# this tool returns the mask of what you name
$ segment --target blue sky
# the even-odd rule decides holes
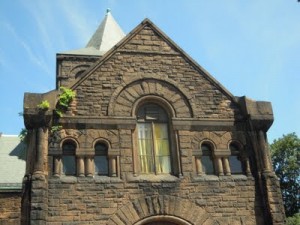
[[[299,88],[300,80],[300,4],[295,0],[222,0],[106,0],[11,0],[7,1],[1,0],[0,5],[0,77],[0,132],[7,134],[18,134],[24,126],[22,118],[18,114],[22,109],[24,92],[43,93],[55,88],[56,53],[84,47],[104,17],[106,9],[110,8],[114,17],[124,31],[128,33],[146,17],[151,20],[183,49],[187,53],[230,91],[235,96],[246,96],[253,99],[272,102],[275,120],[268,133],[269,141],[291,132],[295,132],[300,136],[300,92]]]

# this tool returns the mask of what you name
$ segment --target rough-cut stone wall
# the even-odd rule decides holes
[[[98,68],[96,68],[90,76],[76,88],[77,96],[77,115],[106,116],[108,113],[109,104],[116,104],[124,103],[119,108],[123,106],[128,107],[136,100],[136,94],[140,97],[149,94],[154,94],[162,97],[168,100],[174,99],[174,88],[179,90],[183,93],[177,93],[183,95],[194,110],[193,115],[197,118],[212,118],[219,119],[240,117],[239,110],[237,106],[220,88],[215,85],[195,66],[181,54],[177,52],[156,34],[152,30],[145,28],[107,60],[104,60]],[[119,97],[122,91],[120,87],[130,86],[132,90],[129,94]],[[153,82],[160,83],[160,86],[151,88],[151,85],[144,79],[152,79]],[[117,99],[120,98],[119,102],[115,103],[112,98],[112,96]],[[122,112],[117,115],[118,116],[124,116]],[[188,92],[188,96],[184,95]]]
[[[7,193],[0,193],[0,225],[16,225],[20,224],[21,220],[21,193],[11,193],[5,192]]]
[[[54,177],[50,176],[48,186],[48,211],[47,218],[48,224],[67,223],[73,224],[80,220],[79,224],[105,224],[109,223],[115,225],[131,224],[146,217],[167,213],[182,218],[194,224],[203,224],[198,221],[218,220],[221,224],[264,224],[263,213],[260,191],[253,176],[238,175],[228,176],[197,176],[192,160],[192,152],[199,147],[202,140],[211,140],[219,148],[228,148],[227,143],[233,139],[238,140],[243,144],[247,144],[243,132],[235,132],[215,131],[211,132],[179,131],[179,138],[180,153],[183,173],[183,179],[172,176],[133,176],[133,146],[131,140],[132,131],[124,129],[116,130],[98,130],[94,129],[78,130],[67,129],[56,132],[56,138],[50,142],[51,150],[59,149],[59,144],[65,137],[74,137],[81,147],[80,151],[92,148],[92,144],[99,138],[104,138],[110,143],[113,149],[117,149],[120,156],[120,173],[118,178],[96,176],[92,177]],[[162,197],[167,199],[178,198],[182,202],[187,202],[188,206],[192,204],[202,212],[197,218],[192,219],[188,216],[184,217],[184,211],[175,212],[174,208],[178,207],[179,201],[170,206],[170,202],[157,204],[160,209],[152,209],[154,204],[150,199]],[[53,160],[49,160],[49,168],[53,171]],[[132,213],[123,214],[124,207]],[[127,219],[133,223],[126,223]]]
[[[73,56],[62,57],[62,58],[58,57],[57,62],[57,86],[62,86],[67,87],[71,85],[75,81],[78,76],[78,80],[84,72],[86,70],[94,63],[100,58],[98,57],[77,57],[73,55]]]
[[[240,177],[236,176],[235,178],[225,178],[215,179],[211,178],[201,179],[178,179],[171,181],[154,182],[150,180],[125,182],[118,179],[92,178],[51,178],[49,181],[49,189],[48,224],[59,224],[64,222],[72,224],[106,224],[109,219],[118,221],[115,217],[119,217],[120,222],[110,223],[115,225],[132,224],[134,223],[125,223],[126,220],[137,222],[133,219],[140,219],[147,216],[162,214],[161,210],[153,209],[153,200],[144,201],[137,206],[137,201],[141,202],[141,199],[162,198],[164,197],[181,199],[187,201],[196,206],[205,212],[205,216],[198,212],[199,219],[205,220],[209,219],[218,221],[222,224],[264,224],[259,194],[256,189],[255,183],[252,178]],[[180,205],[178,202],[173,205],[159,203],[160,207],[170,214],[175,216],[174,207],[182,207],[182,210],[193,210]],[[118,210],[121,210],[132,204],[136,204],[132,208],[135,212],[121,214]],[[191,222],[195,222],[194,220],[182,212],[181,218]]]

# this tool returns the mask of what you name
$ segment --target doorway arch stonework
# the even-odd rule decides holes
[[[135,225],[190,225],[192,224],[180,218],[174,216],[158,215],[159,216],[154,216],[148,217],[134,224]]]
[[[117,210],[115,214],[112,215],[108,222],[108,225],[151,225],[155,222],[168,222],[173,225],[215,225],[219,223],[211,219],[211,215],[202,208],[197,205],[193,202],[189,200],[174,196],[164,195],[160,196],[150,196],[138,198],[126,204],[122,207]]]

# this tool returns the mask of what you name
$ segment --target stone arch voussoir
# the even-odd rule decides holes
[[[154,217],[163,217],[167,216],[171,218],[178,218],[178,221],[181,220],[186,222],[183,224],[200,225],[210,225],[217,224],[205,210],[191,201],[186,199],[183,199],[179,197],[166,195],[160,196],[148,196],[139,198],[132,201],[126,204],[117,210],[115,214],[111,216],[107,224],[110,225],[137,225],[141,224],[140,222],[148,218]]]
[[[160,80],[151,78],[136,80],[133,82],[124,86],[117,88],[111,97],[108,109],[108,116],[132,116],[132,110],[133,106],[137,100],[143,97],[152,95],[159,97],[167,101],[173,108],[175,112],[175,116],[179,118],[188,118],[193,117],[194,108],[193,110],[192,98],[188,94],[184,92],[172,83],[168,82],[164,80]]]

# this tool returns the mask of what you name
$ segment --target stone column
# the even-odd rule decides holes
[[[250,158],[246,158],[245,161],[245,165],[246,169],[245,167],[246,173],[247,176],[251,176],[250,164],[249,159]]]
[[[202,169],[201,159],[200,156],[195,156],[196,170],[197,175],[202,175],[203,172]]]
[[[223,161],[222,159],[224,169],[225,175],[229,175],[227,176],[231,175],[231,171],[229,163],[228,157],[223,157]]]
[[[44,127],[46,128],[39,127],[36,132],[37,133],[36,146],[37,144],[36,153],[36,160],[34,164],[34,170],[33,174],[43,174],[47,171],[45,171],[47,154],[48,142],[48,128]]]
[[[109,160],[110,162],[109,161],[110,167],[110,173],[112,177],[116,177],[117,175],[117,163],[116,158],[117,157],[113,156],[112,157],[111,156]]]
[[[53,175],[57,177],[60,176],[61,172],[61,157],[55,156],[54,155],[53,163],[54,163],[53,167],[54,167]]]
[[[221,157],[217,157],[216,161],[217,159],[217,163],[218,175],[224,175],[222,162],[222,158]]]
[[[259,147],[261,151],[263,162],[263,168],[264,172],[270,172],[271,170],[271,162],[270,164],[268,149],[265,137],[265,135],[264,131],[260,130],[259,133],[258,137],[259,143]]]
[[[85,170],[86,176],[91,177],[94,175],[93,165],[94,161],[92,156],[87,156],[85,159]]]
[[[84,169],[85,171],[84,164],[84,160],[83,156],[78,156],[77,159],[77,173],[79,177],[84,177],[85,175]]]

